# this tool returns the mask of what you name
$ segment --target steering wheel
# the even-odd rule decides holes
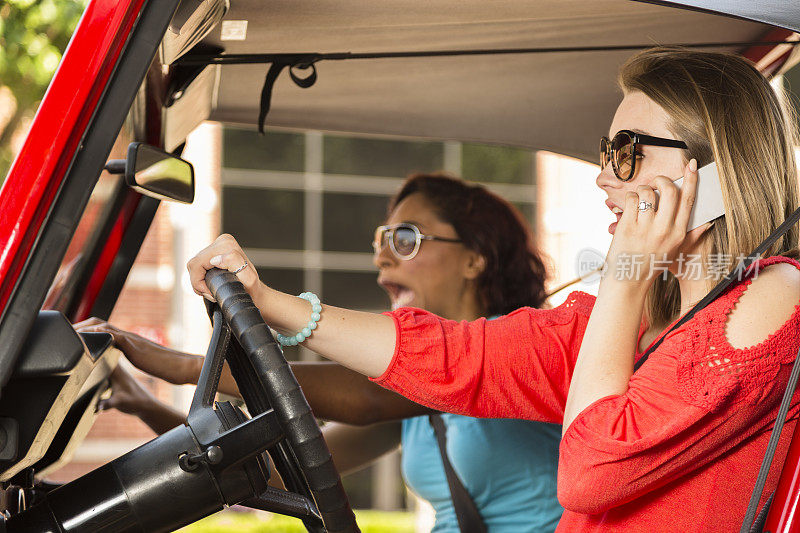
[[[243,505],[301,517],[309,532],[355,532],[359,530],[325,440],[299,385],[272,334],[251,298],[235,275],[227,271],[214,268],[206,272],[206,283],[217,304],[207,303],[214,327],[214,333],[187,422],[192,426],[192,413],[210,410],[219,380],[223,361],[227,362],[252,418],[249,422],[277,420],[277,431],[262,429],[264,442],[273,442],[268,451],[288,491],[269,488],[259,496],[243,501]],[[218,408],[220,418],[229,420],[227,429],[239,428],[244,413],[235,414],[229,406],[227,414]],[[239,441],[230,440],[225,462],[231,462],[230,454],[236,447],[247,448],[248,438],[244,433]],[[214,463],[208,450],[201,461]],[[301,513],[296,510],[310,507],[309,512]],[[257,426],[249,424],[252,432]]]

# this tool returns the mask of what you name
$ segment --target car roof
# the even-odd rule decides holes
[[[605,134],[621,95],[615,81],[618,68],[635,49],[464,56],[326,60],[316,63],[318,78],[314,86],[304,90],[295,85],[285,72],[276,81],[267,124],[273,126],[378,135],[392,135],[505,144],[553,151],[594,161],[598,137]],[[758,22],[627,0],[536,0],[440,0],[432,3],[413,0],[361,0],[337,1],[280,0],[266,4],[261,0],[232,0],[225,22],[247,21],[246,40],[222,39],[223,26],[216,28],[203,40],[206,45],[223,48],[226,54],[378,52],[580,47],[639,46],[755,41],[764,38],[772,27]],[[261,91],[269,64],[244,65],[222,65],[216,104],[209,118],[227,123],[257,125]],[[742,52],[748,46],[710,48]]]

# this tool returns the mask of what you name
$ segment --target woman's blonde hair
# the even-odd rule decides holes
[[[749,254],[798,207],[798,176],[794,150],[798,139],[791,110],[764,76],[747,60],[736,55],[669,48],[654,48],[639,53],[630,58],[620,70],[618,81],[624,92],[640,91],[661,106],[671,118],[669,128],[676,138],[687,142],[686,161],[695,157],[699,167],[716,160],[727,215],[715,223],[708,233],[710,248],[703,262],[730,263],[730,271],[742,256]],[[653,285],[647,299],[645,314],[649,324],[664,325],[675,319],[680,310],[680,296],[677,279],[670,274],[666,280],[659,277]],[[764,254],[798,256],[798,227],[794,226]],[[720,280],[709,279],[709,290]]]

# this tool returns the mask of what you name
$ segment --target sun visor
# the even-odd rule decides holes
[[[185,141],[187,135],[211,115],[212,110],[216,107],[216,102],[220,78],[220,65],[209,65],[188,72],[184,81],[170,88],[170,97],[163,111],[164,137],[164,149],[170,153]]]
[[[162,64],[169,65],[197,44],[213,30],[219,24],[229,8],[229,0],[183,0],[176,11],[159,48],[160,59]]]

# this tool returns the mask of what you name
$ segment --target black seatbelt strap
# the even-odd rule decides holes
[[[446,453],[446,428],[440,414],[430,414],[429,419],[430,423],[433,428],[437,441],[455,512],[461,533],[486,533],[487,529],[479,512],[474,502],[454,470]]]
[[[798,381],[800,374],[800,366],[797,362],[800,358],[800,349],[794,361],[792,370],[778,413],[757,478],[740,531],[742,533],[761,531],[774,495],[774,491],[759,514],[759,518],[763,517],[763,521],[754,519],[760,499],[762,495],[766,481],[778,443]]]

